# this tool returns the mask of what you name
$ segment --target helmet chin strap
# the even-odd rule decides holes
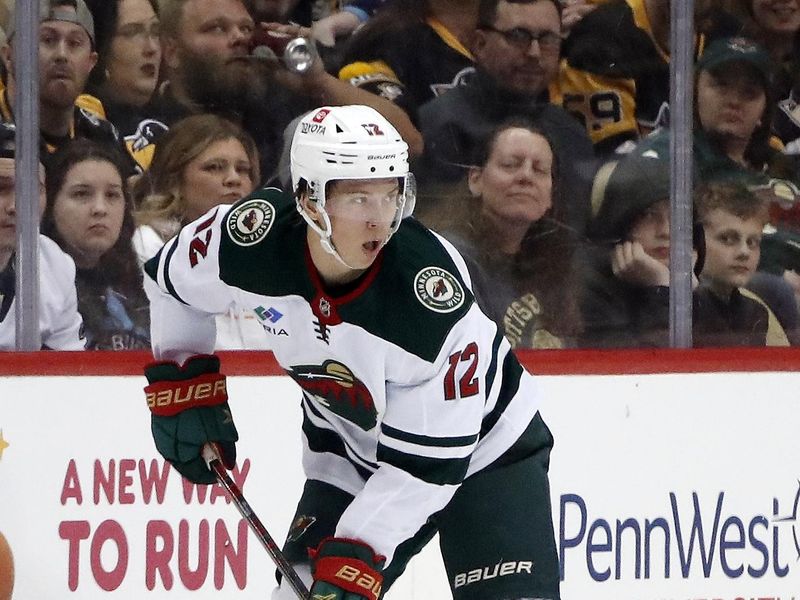
[[[300,210],[301,215],[307,223],[317,234],[320,238],[320,244],[324,251],[331,255],[341,264],[347,268],[354,271],[360,269],[349,264],[344,260],[335,247],[332,240],[332,226],[326,210],[322,207],[318,207],[318,212],[325,227],[320,226],[305,210]]]
[[[333,243],[330,234],[325,234],[320,240],[322,248],[328,253],[332,255],[337,261],[347,268],[351,270],[360,270],[356,267],[353,267],[344,260],[338,252]]]
[[[351,270],[361,270],[361,268],[352,266],[345,261],[339,253],[332,240],[332,225],[328,214],[324,207],[317,204],[317,211],[323,223],[322,227],[307,212],[298,200],[297,206],[298,211],[306,222],[320,237],[320,244],[324,251],[331,255],[342,265]],[[402,217],[403,208],[402,204],[398,209],[396,217],[397,225],[392,228],[382,243],[381,247],[385,246],[396,230]]]

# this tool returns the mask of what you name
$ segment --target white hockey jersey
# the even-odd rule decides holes
[[[336,535],[364,540],[390,561],[398,545],[415,534],[431,515],[446,506],[463,479],[491,464],[518,440],[537,412],[538,394],[532,377],[525,373],[494,323],[479,310],[470,291],[467,268],[453,246],[412,219],[406,219],[369,270],[340,296],[332,295],[323,285],[308,253],[306,226],[297,213],[293,199],[277,190],[261,190],[231,206],[220,206],[187,226],[146,265],[146,287],[151,300],[152,342],[156,358],[182,361],[194,354],[212,352],[214,340],[214,315],[238,304],[258,314],[277,360],[302,389],[304,449],[303,464],[306,476],[335,485],[356,497],[339,521]]]
[[[82,320],[77,308],[75,277],[76,270],[73,260],[60,249],[58,245],[46,236],[39,235],[39,266],[40,292],[39,316],[42,347],[53,350],[84,350],[86,342],[82,332]],[[0,351],[16,350],[16,301],[12,286],[11,291],[0,289]]]

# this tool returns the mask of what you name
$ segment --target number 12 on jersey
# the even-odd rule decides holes
[[[478,363],[478,347],[475,342],[471,342],[461,351],[454,353],[448,357],[449,366],[444,379],[444,399],[449,401],[472,396],[479,393],[479,381],[475,375]]]

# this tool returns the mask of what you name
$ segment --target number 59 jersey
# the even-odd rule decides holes
[[[322,480],[356,496],[338,524],[337,535],[362,539],[390,560],[397,545],[417,532],[430,515],[444,507],[464,478],[490,465],[518,441],[537,412],[538,395],[533,378],[524,371],[495,325],[475,304],[464,260],[450,244],[412,219],[406,219],[370,268],[350,287],[333,293],[323,285],[309,255],[306,225],[296,211],[293,199],[277,190],[266,188],[230,206],[219,206],[186,227],[146,265],[146,286],[151,302],[152,342],[156,358],[182,361],[192,354],[212,352],[214,341],[214,315],[235,306],[251,309],[261,321],[275,358],[302,390],[304,448],[303,465],[307,478]]]

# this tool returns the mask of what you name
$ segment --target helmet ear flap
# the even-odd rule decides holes
[[[417,194],[417,187],[415,178],[413,174],[409,172],[406,176],[403,189],[404,201],[403,208],[401,216],[401,220],[406,218],[412,215],[415,207]]]

